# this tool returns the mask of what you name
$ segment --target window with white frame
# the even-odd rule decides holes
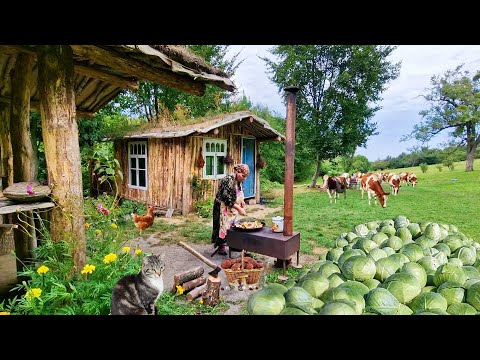
[[[147,141],[142,141],[140,142],[128,142],[128,157],[129,179],[129,187],[134,189],[138,189],[147,190]]]
[[[226,164],[223,162],[224,158],[227,154],[227,140],[211,139],[204,139],[203,146],[203,151],[205,158],[205,165],[203,169],[203,179],[212,179],[223,178],[226,174]]]

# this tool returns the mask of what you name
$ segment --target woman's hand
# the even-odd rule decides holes
[[[245,201],[242,201],[240,205],[242,207],[240,208],[245,208],[246,204]]]
[[[246,213],[245,209],[241,208],[238,210],[239,214],[240,214],[244,216],[246,215]]]

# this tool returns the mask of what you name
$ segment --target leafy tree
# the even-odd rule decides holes
[[[355,172],[359,171],[365,173],[369,172],[372,168],[370,163],[368,160],[368,158],[362,155],[359,155],[354,157],[352,165],[353,172]]]
[[[413,138],[425,143],[444,130],[451,130],[449,135],[452,140],[452,144],[462,145],[466,145],[466,171],[473,171],[473,166],[476,149],[480,141],[480,70],[473,78],[468,71],[462,71],[463,64],[452,70],[447,71],[443,76],[436,75],[431,78],[431,82],[432,88],[428,89],[428,93],[423,96],[430,104],[429,109],[420,112],[425,121],[415,125],[413,131],[401,139],[403,141]]]
[[[322,161],[344,155],[352,155],[358,146],[364,146],[369,136],[376,134],[376,124],[371,122],[373,115],[380,107],[374,104],[381,99],[380,95],[385,88],[386,83],[398,76],[400,64],[391,64],[386,59],[395,48],[390,46],[330,45],[278,45],[269,50],[278,60],[263,59],[267,65],[271,74],[271,79],[282,92],[285,86],[294,85],[299,86],[301,90],[297,97],[297,112],[296,135],[298,141],[307,149],[316,165],[311,186],[315,187]]]
[[[142,81],[137,92],[124,91],[116,100],[117,106],[126,114],[130,115],[135,114],[153,122],[166,121],[171,121],[171,114],[173,119],[182,121],[194,117],[201,117],[213,111],[223,111],[232,94],[225,90],[213,86],[207,85],[204,96],[193,96],[179,90],[166,87],[147,81]],[[235,54],[231,59],[226,59],[229,45],[187,45],[188,49],[201,57],[208,63],[213,66],[221,69],[231,78],[242,61],[237,60],[239,53]]]

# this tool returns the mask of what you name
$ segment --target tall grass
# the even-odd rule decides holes
[[[398,196],[389,195],[387,208],[383,208],[378,204],[369,206],[366,192],[362,201],[360,190],[348,190],[346,200],[341,193],[336,204],[330,204],[328,194],[317,189],[311,189],[307,187],[299,187],[294,189],[294,231],[300,232],[301,240],[301,253],[313,254],[313,247],[332,247],[335,239],[343,232],[348,232],[356,225],[370,221],[392,218],[398,215],[405,215],[413,222],[429,221],[456,225],[461,232],[475,240],[480,242],[480,176],[480,160],[475,160],[474,167],[477,171],[465,172],[465,162],[457,162],[453,171],[446,169],[441,172],[434,166],[429,166],[427,173],[422,173],[419,167],[386,170],[397,173],[407,171],[416,173],[418,180],[417,187],[401,186]],[[390,191],[387,183],[383,181],[382,185],[385,191]]]

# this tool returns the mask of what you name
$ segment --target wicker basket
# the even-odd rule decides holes
[[[244,251],[242,251],[242,268],[237,270],[228,269],[224,269],[227,279],[230,284],[235,283],[236,281],[240,282],[244,278],[246,279],[246,283],[250,285],[252,284],[256,284],[259,280],[263,270],[263,268],[257,269],[243,269],[244,263],[243,261],[244,257]]]

